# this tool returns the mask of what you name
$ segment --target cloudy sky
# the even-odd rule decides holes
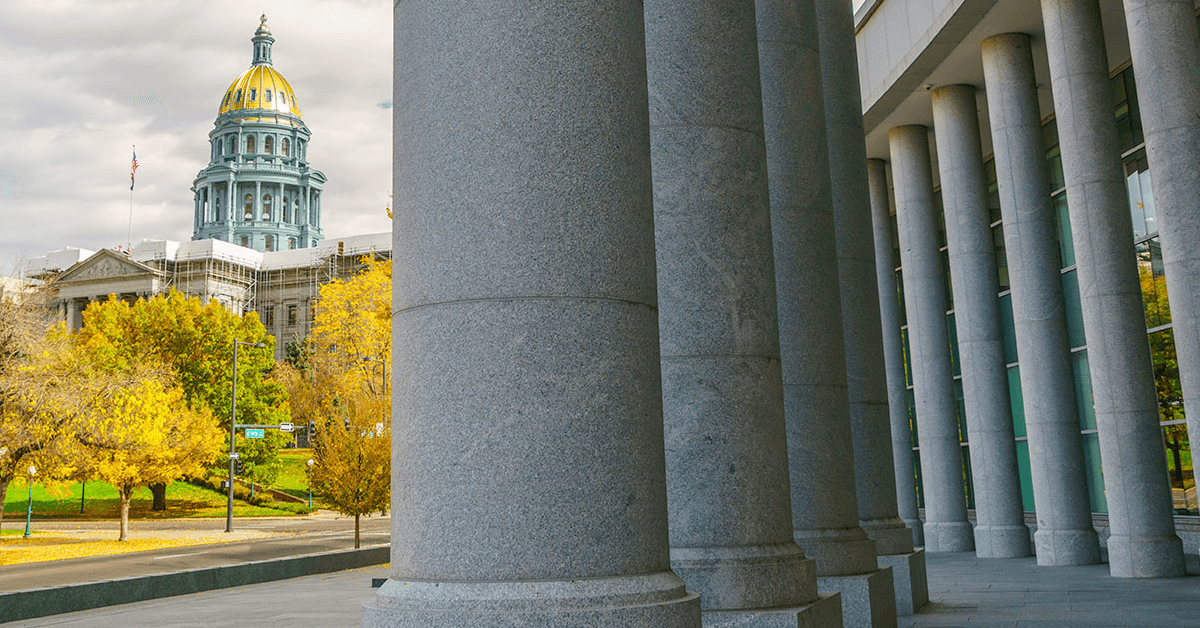
[[[132,145],[136,145],[140,166],[133,198],[132,238],[187,240],[191,237],[193,208],[191,184],[210,156],[207,136],[226,88],[251,64],[251,37],[265,9],[274,38],[273,64],[296,89],[305,122],[312,132],[309,162],[328,176],[323,205],[323,226],[326,237],[389,231],[390,224],[384,211],[391,185],[391,1],[383,0],[0,0],[0,222],[0,274],[11,274],[16,261],[68,246],[96,249],[124,244],[129,223],[129,170]]]

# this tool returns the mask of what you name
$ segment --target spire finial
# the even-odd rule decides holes
[[[252,65],[271,65],[271,45],[274,41],[267,23],[267,17],[264,12],[260,18],[260,24],[256,31],[251,41],[254,43]]]

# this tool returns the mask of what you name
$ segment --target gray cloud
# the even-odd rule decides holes
[[[325,192],[324,230],[330,236],[390,230],[384,210],[390,188],[391,117],[380,104],[391,100],[391,4],[386,0],[229,0],[204,4],[182,0],[114,2],[7,0],[0,4],[0,85],[0,166],[0,217],[8,227],[0,236],[0,272],[10,272],[12,260],[67,246],[96,249],[125,243],[130,210],[129,173],[130,148],[136,143],[140,166],[133,198],[133,238],[190,239],[193,207],[190,185],[209,157],[208,135],[225,88],[250,65],[250,39],[265,8],[274,37],[273,61],[298,93],[303,115],[313,134],[309,157],[330,179]]]

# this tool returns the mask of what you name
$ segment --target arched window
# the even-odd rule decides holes
[[[281,143],[282,153],[285,157],[290,155],[290,141],[286,138],[284,138]]]
[[[245,142],[245,152],[250,153],[256,152],[256,145],[255,136],[251,135],[247,135]]]
[[[228,151],[229,154],[235,154],[237,145],[236,135],[232,134],[227,137],[228,140],[227,145],[229,150]]]
[[[283,197],[283,200],[281,205],[282,209],[282,223],[290,223],[290,214],[291,216],[290,208],[287,197]]]
[[[271,221],[272,196],[268,194],[263,196],[262,201],[262,221]]]
[[[222,216],[221,197],[219,194],[214,200],[214,220],[218,222],[222,221]]]
[[[253,196],[250,194],[246,194],[244,197],[244,221],[251,221],[253,218]]]
[[[288,248],[291,249],[295,249],[296,247],[296,238],[293,237],[288,239]]]
[[[241,236],[240,242],[242,247],[249,247],[249,238],[246,236]]]
[[[216,148],[215,152],[217,157],[223,155],[223,140],[219,138],[216,141]]]
[[[270,154],[274,154],[274,140],[272,136],[268,136],[264,141],[264,152]]]
[[[272,251],[273,249],[274,240],[273,237],[268,235],[269,236],[265,236],[265,251]]]
[[[242,100],[242,90],[238,89],[235,96],[234,100],[237,102],[241,102]]]

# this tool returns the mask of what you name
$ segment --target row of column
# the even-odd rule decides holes
[[[1023,519],[997,297],[998,285],[985,188],[975,88],[951,84],[931,92],[971,463],[977,521],[972,539],[965,503],[962,451],[954,396],[927,127],[895,127],[889,134],[926,512],[925,540],[928,551],[976,550],[984,558],[1029,555],[1029,537]],[[1095,0],[1043,0],[1042,11],[1080,289],[1110,526],[1108,549],[1111,574],[1124,577],[1183,576],[1182,546],[1174,529],[1172,505],[1132,239],[1132,228],[1109,93],[1109,77],[1098,4]],[[1037,521],[1034,543],[1040,565],[1098,564],[1101,547],[1092,524],[1074,392],[1058,252],[1029,36],[1009,32],[983,40],[982,57],[1008,263]],[[1200,231],[1200,123],[1191,111],[1200,99],[1200,43],[1190,2],[1130,2],[1126,6],[1134,55],[1164,252],[1169,286],[1185,399],[1200,386],[1200,334],[1194,317],[1200,309],[1200,255],[1193,249]],[[885,336],[896,336],[895,286],[882,281],[892,275],[886,175],[882,161],[870,167]],[[903,388],[903,366],[893,345],[888,356],[894,414]],[[899,486],[903,507],[912,508],[910,486]],[[897,453],[910,447],[897,437]]]
[[[868,280],[850,299],[875,302],[873,251],[859,219],[868,212],[864,153],[833,152],[828,135],[863,144],[856,85],[829,85],[855,64],[850,4],[841,0],[645,0],[502,0],[447,9],[444,1],[412,0],[396,6],[394,362],[391,577],[364,613],[371,626],[893,626],[897,613],[893,574],[903,563],[910,605],[924,593],[924,566],[896,509],[888,411],[881,373],[870,372],[883,353],[877,314],[842,314],[842,284]],[[877,552],[897,557],[897,568],[879,565]],[[855,486],[859,458],[871,472]],[[835,197],[856,213],[843,221]],[[843,248],[852,262],[842,274],[838,254]],[[835,193],[832,176],[854,180]]]

